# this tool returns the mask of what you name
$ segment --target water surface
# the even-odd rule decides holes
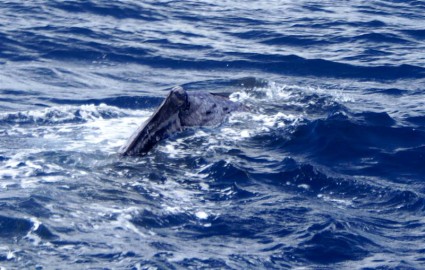
[[[332,1],[191,1],[1,1],[0,7],[0,269],[290,269],[420,269],[425,267],[425,41],[425,3],[421,1],[355,1],[336,3]],[[233,114],[220,126],[187,130],[161,143],[144,158],[121,158],[116,153],[138,126],[151,114],[174,85],[181,85],[188,90],[228,93],[232,100],[242,102],[253,109]]]

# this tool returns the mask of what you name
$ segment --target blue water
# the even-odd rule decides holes
[[[367,1],[214,1],[210,0],[194,1],[0,1],[0,269],[391,269],[425,269],[425,2],[389,0]],[[232,114],[221,126],[191,129],[162,142],[144,158],[121,158],[116,153],[138,126],[151,114],[174,85],[181,85],[188,90],[228,93],[231,99],[246,104],[251,110]]]

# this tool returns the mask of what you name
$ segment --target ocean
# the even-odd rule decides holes
[[[425,269],[425,1],[404,0],[298,1],[277,0],[233,1],[133,1],[72,0],[68,1],[14,1],[0,1],[0,269],[406,269]],[[131,135],[155,110],[170,90],[177,84],[188,90],[225,94],[251,109],[231,114],[221,125],[188,129],[161,142],[144,157],[122,157],[117,153]]]

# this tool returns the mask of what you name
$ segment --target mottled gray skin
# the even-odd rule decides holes
[[[138,129],[120,151],[123,156],[139,156],[147,154],[159,141],[168,137],[189,127],[212,126],[218,125],[225,119],[226,115],[244,107],[239,103],[231,102],[228,98],[222,96],[205,92],[186,92],[182,87],[174,87],[166,98],[151,117],[141,126]]]

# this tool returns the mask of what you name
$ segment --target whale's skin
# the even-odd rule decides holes
[[[242,109],[243,105],[239,103],[231,101],[226,97],[208,92],[194,91],[186,91],[181,87],[174,87],[165,99],[148,120],[143,123],[130,138],[127,143],[120,150],[121,156],[141,156],[145,155],[160,141],[187,128],[193,127],[214,126],[221,124],[229,113]]]

